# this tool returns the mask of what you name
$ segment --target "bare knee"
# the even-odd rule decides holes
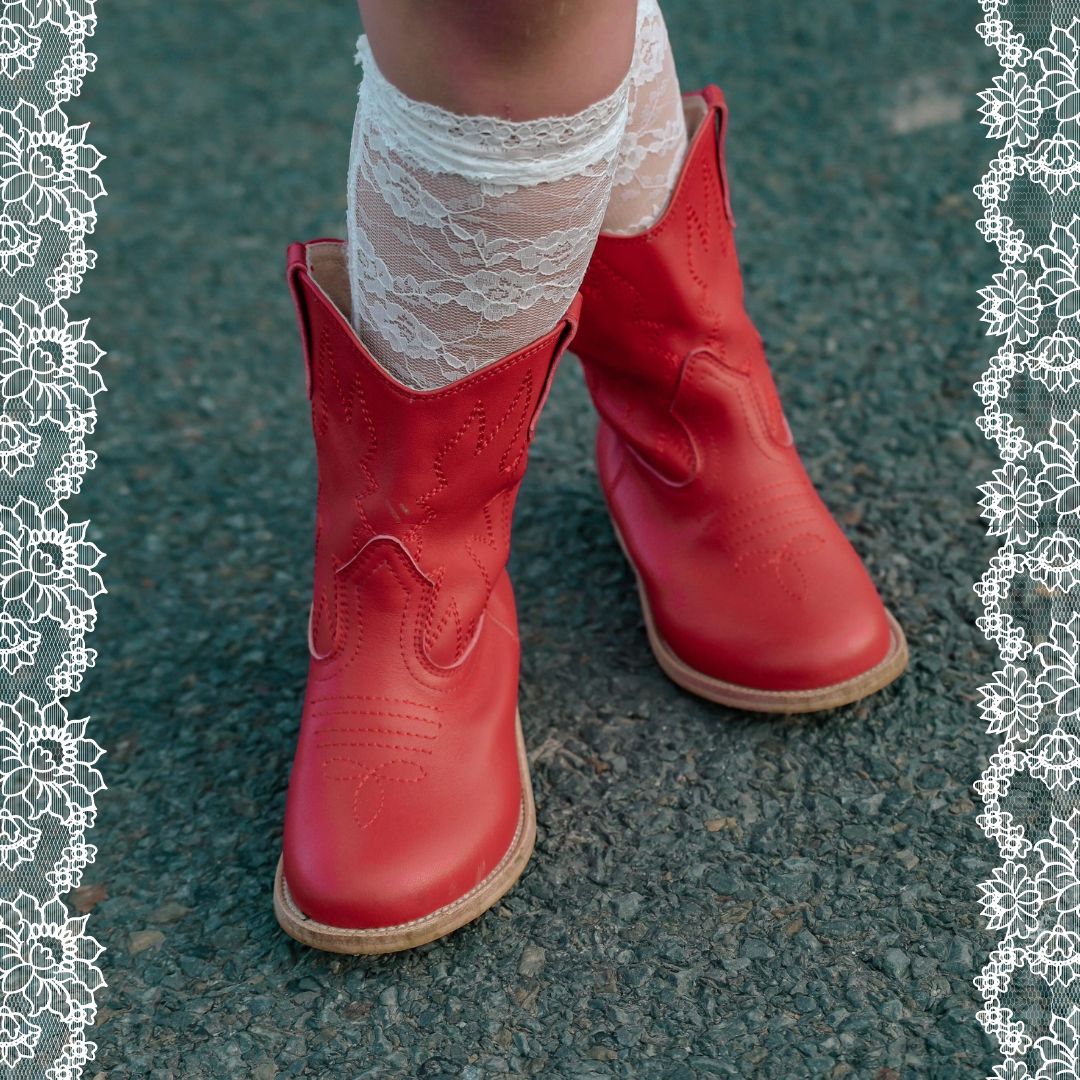
[[[626,74],[633,49],[636,0],[466,0],[359,0],[364,25],[378,64],[388,78],[408,95],[460,112],[500,115],[513,120],[576,111],[611,92]]]

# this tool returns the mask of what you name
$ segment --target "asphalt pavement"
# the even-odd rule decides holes
[[[270,891],[304,681],[315,465],[299,346],[282,271],[288,241],[343,233],[344,181],[357,75],[351,61],[358,20],[349,1],[122,2],[100,10],[98,69],[71,110],[106,155],[97,265],[71,310],[92,315],[108,386],[93,447],[101,457],[70,513],[93,518],[109,590],[92,643],[101,656],[74,708],[93,714],[91,732],[108,750],[89,885],[99,886],[90,929],[108,948],[92,1076],[164,1080],[400,1077],[736,1077],[880,1080],[985,1076],[997,1058],[978,1025],[972,980],[992,941],[979,927],[976,884],[992,865],[970,789],[993,743],[980,729],[975,689],[995,663],[977,628],[973,583],[991,550],[978,520],[976,487],[992,468],[970,388],[990,351],[978,325],[976,290],[997,266],[975,229],[973,187],[991,150],[976,122],[977,93],[996,71],[975,33],[977,3],[665,3],[684,86],[719,81],[730,103],[729,166],[750,307],[763,333],[795,434],[815,483],[852,538],[910,637],[913,667],[898,685],[850,709],[802,718],[756,718],[703,703],[674,688],[651,661],[631,578],[606,520],[590,454],[594,424],[576,362],[567,358],[544,416],[519,504],[512,564],[523,634],[522,710],[539,808],[537,853],[516,890],[476,924],[429,948],[382,959],[336,958],[295,945],[276,928]]]

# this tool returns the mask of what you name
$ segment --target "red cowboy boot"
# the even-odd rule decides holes
[[[630,237],[600,235],[582,290],[585,314],[575,343],[600,420],[597,442],[599,475],[618,536],[636,573],[650,642],[663,670],[679,685],[712,701],[756,711],[799,712],[830,708],[860,699],[893,681],[906,667],[907,651],[902,629],[887,612],[858,557],[814,490],[796,452],[758,336],[744,308],[722,150],[727,111],[717,87],[684,99],[693,139],[667,210],[647,232]]]
[[[285,931],[303,943],[341,953],[380,953],[409,948],[445,935],[491,907],[518,879],[534,846],[535,816],[517,709],[519,645],[513,595],[506,571],[512,510],[526,463],[528,447],[557,362],[577,325],[579,299],[553,331],[528,347],[437,391],[415,391],[398,383],[373,361],[350,327],[343,246],[338,240],[291,245],[288,266],[305,349],[319,472],[314,591],[309,630],[310,669],[297,751],[290,778],[282,855],[275,882],[275,913]]]

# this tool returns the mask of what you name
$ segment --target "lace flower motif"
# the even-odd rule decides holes
[[[86,824],[73,817],[70,839],[64,851],[54,866],[46,875],[48,881],[59,894],[65,893],[79,885],[84,868],[95,860],[97,852],[96,846],[87,843],[85,836]]]
[[[52,673],[47,677],[46,682],[51,691],[58,697],[63,698],[78,692],[81,687],[83,673],[95,663],[97,654],[95,650],[87,647],[81,634],[72,637],[64,655]]]
[[[78,291],[85,273],[94,267],[96,262],[96,252],[87,248],[82,235],[73,235],[68,247],[52,274],[46,279],[46,285],[53,294],[56,300],[66,299]]]
[[[987,138],[1003,138],[1010,147],[1023,148],[1033,141],[1037,134],[1039,117],[1042,111],[1042,106],[1026,75],[1022,72],[1009,71],[994,78],[992,88],[981,92],[979,96],[983,103],[980,109],[983,124],[988,127]]]
[[[1042,537],[1027,554],[1027,570],[1032,579],[1049,590],[1069,591],[1080,584],[1080,541],[1057,528],[1052,535]]]
[[[1024,35],[1014,30],[1010,20],[998,19],[996,23],[996,31],[992,36],[991,44],[996,50],[1003,67],[1012,68],[1025,66],[1031,58],[1032,52],[1026,45]]]
[[[22,891],[16,901],[0,899],[0,989],[6,1002],[35,1018],[46,1011],[67,1022],[83,1025],[91,1022],[96,1011],[93,995],[105,982],[95,961],[104,949],[97,941],[84,932],[88,916],[72,917],[58,898],[44,904]]]
[[[84,538],[89,522],[70,523],[64,510],[56,504],[43,511],[25,498],[12,507],[0,507],[0,594],[9,613],[33,623],[47,617],[62,623],[69,628],[92,629],[95,611],[95,598],[105,591],[103,581],[94,568],[103,557],[103,551]]]
[[[86,719],[71,719],[62,705],[55,701],[41,708],[34,699],[20,694],[14,704],[0,703],[0,790],[10,811],[35,822],[47,813],[65,822],[73,820],[91,825],[95,812],[95,795],[105,786],[101,774],[93,765],[104,752],[95,741],[85,738]]]
[[[84,78],[95,69],[97,59],[95,54],[87,52],[82,37],[76,37],[71,40],[71,45],[63,60],[46,83],[46,87],[58,104],[77,96],[81,91]]]
[[[1035,743],[1029,754],[1028,770],[1030,775],[1044,783],[1048,789],[1066,792],[1080,780],[1080,738],[1059,730],[1043,736]]]
[[[992,479],[978,488],[984,495],[980,501],[981,513],[988,523],[988,535],[1003,536],[1008,543],[1025,543],[1035,534],[1041,502],[1037,488],[1028,475],[1026,467],[1011,462],[992,473]]]
[[[46,485],[57,500],[64,500],[78,493],[81,488],[82,480],[86,472],[94,467],[97,457],[95,452],[87,450],[82,438],[73,438],[71,445],[63,456],[55,473],[46,481]]]
[[[104,351],[86,337],[88,320],[70,322],[63,308],[56,304],[43,307],[24,297],[14,306],[0,305],[0,393],[9,405],[18,404],[26,409],[28,423],[36,426],[47,419],[67,428],[76,416],[93,411],[95,396],[104,390],[104,384],[96,366]]]
[[[989,366],[974,386],[976,392],[984,402],[998,402],[1008,396],[1010,384],[1027,359],[1022,354],[1018,354],[1010,345],[1006,344],[999,348],[998,352],[991,358]]]
[[[1059,925],[1040,934],[1032,945],[1029,966],[1033,974],[1039,976],[1049,985],[1069,986],[1080,974],[1080,935]]]
[[[45,1080],[83,1080],[85,1066],[93,1058],[97,1048],[95,1043],[88,1041],[82,1028],[73,1028],[56,1061],[45,1071]]]
[[[1027,366],[1032,377],[1043,383],[1049,391],[1067,393],[1080,379],[1080,340],[1058,329],[1041,339],[1027,355]]]
[[[1028,158],[1027,171],[1031,179],[1042,186],[1050,194],[1068,195],[1080,182],[1080,143],[1066,136],[1059,130],[1050,138],[1042,141]]]
[[[990,879],[980,884],[982,909],[989,929],[1002,932],[1007,937],[1025,938],[1034,934],[1038,924],[1038,914],[1041,902],[1036,884],[1029,876],[1023,863],[1007,862],[994,868]]]
[[[1008,663],[1003,669],[994,673],[992,682],[979,688],[983,698],[980,706],[989,733],[1002,735],[1004,740],[1012,742],[1024,742],[1038,731],[1037,720],[1043,705],[1034,683],[1030,680],[1027,670],[1021,666]]]
[[[1027,272],[1010,267],[1002,272],[995,274],[990,285],[978,292],[983,299],[980,308],[982,320],[988,324],[987,334],[994,336],[1005,336],[1008,343],[1024,344],[1037,334],[1037,321],[1042,309],[1042,305],[1036,290],[1029,281]]]
[[[50,219],[65,228],[89,229],[95,220],[94,202],[104,193],[103,184],[94,171],[104,156],[84,140],[89,125],[71,126],[62,110],[57,106],[43,112],[24,100],[14,109],[0,109],[0,199],[11,211],[24,215],[31,224]]]
[[[1013,181],[1024,171],[1026,159],[1019,157],[1011,148],[1005,147],[990,162],[986,172],[978,185],[972,190],[985,209],[999,206],[1008,199]]]

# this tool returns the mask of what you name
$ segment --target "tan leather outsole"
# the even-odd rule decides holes
[[[891,635],[890,647],[885,657],[875,666],[852,678],[820,688],[780,691],[764,690],[723,681],[696,670],[681,660],[657,631],[643,584],[616,525],[611,521],[616,537],[634,573],[650,646],[662,670],[673,682],[689,692],[718,704],[753,712],[794,714],[829,710],[853,703],[873,694],[898,678],[908,666],[909,654],[904,631],[890,611],[885,612]]]
[[[517,745],[522,788],[522,804],[518,827],[510,847],[500,862],[487,877],[465,895],[426,916],[409,922],[381,928],[344,928],[321,923],[306,916],[293,900],[284,877],[283,863],[280,857],[274,881],[274,913],[281,928],[296,941],[321,950],[348,955],[375,955],[407,950],[441,938],[479,917],[511,889],[523,872],[534,848],[536,832],[536,816],[529,769],[519,715],[517,719]]]

